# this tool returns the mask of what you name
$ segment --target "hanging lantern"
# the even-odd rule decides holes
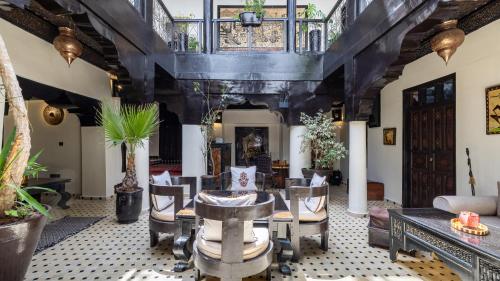
[[[53,125],[57,125],[61,123],[63,121],[64,117],[64,112],[62,109],[54,107],[47,105],[43,110],[43,115],[44,119],[48,124]]]
[[[440,32],[434,36],[431,40],[431,46],[432,50],[438,54],[445,61],[446,65],[450,59],[460,45],[464,42],[465,34],[463,30],[457,28],[458,20],[449,20],[442,23],[437,27]]]
[[[72,62],[82,54],[83,48],[82,44],[78,41],[75,35],[75,30],[68,27],[59,27],[59,35],[54,39],[53,44],[55,48],[60,54],[67,62],[69,67]]]

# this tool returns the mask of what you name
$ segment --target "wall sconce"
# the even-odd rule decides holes
[[[431,40],[431,46],[432,50],[438,54],[445,62],[447,64],[450,59],[460,45],[464,42],[465,34],[463,30],[457,28],[458,20],[449,20],[444,22],[437,26],[437,28],[440,32],[434,36]]]
[[[222,112],[218,112],[216,118],[215,122],[213,123],[222,123]]]
[[[337,107],[332,109],[332,116],[333,122],[342,122],[343,120],[343,116],[342,107]]]
[[[54,47],[67,62],[69,67],[76,58],[80,57],[83,51],[83,47],[81,43],[77,40],[74,29],[67,27],[59,27],[59,35],[54,39],[53,43]]]
[[[54,107],[47,105],[43,110],[43,115],[44,119],[48,124],[52,125],[56,125],[61,124],[64,118],[64,112],[62,109]]]

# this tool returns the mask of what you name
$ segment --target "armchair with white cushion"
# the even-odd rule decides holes
[[[481,216],[481,222],[491,227],[500,228],[500,200],[499,196],[439,196],[433,199],[433,204],[434,208],[440,209],[454,214],[458,214],[462,211],[469,211],[477,213]],[[500,195],[500,182],[497,182],[497,187]]]
[[[190,201],[185,199],[194,198],[196,191],[196,177],[170,176],[167,171],[160,175],[151,177],[149,189],[150,201],[149,223],[150,237],[150,246],[153,247],[158,244],[159,237],[159,233],[171,233],[175,236],[179,234],[180,230],[176,221],[175,218],[176,213],[182,209]]]
[[[291,212],[293,219],[291,230],[291,241],[294,254],[293,260],[297,260],[301,257],[300,241],[300,237],[319,234],[321,235],[321,250],[328,251],[329,226],[328,211],[329,185],[322,176],[318,178],[308,179],[300,178],[286,179],[285,202],[288,206]]]

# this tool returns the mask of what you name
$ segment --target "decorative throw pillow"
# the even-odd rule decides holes
[[[238,206],[247,206],[255,204],[258,195],[254,192],[248,193],[236,194],[236,196],[227,197],[221,196],[217,196],[204,192],[200,192],[199,197],[203,202],[214,205],[235,207]],[[222,221],[206,219],[204,219],[204,227],[203,231],[202,238],[208,241],[222,241]],[[244,221],[244,235],[243,239],[245,243],[250,243],[255,241],[255,236],[253,232],[253,221]]]
[[[257,188],[255,183],[256,181],[256,166],[250,166],[252,167],[245,168],[241,168],[231,167],[231,178],[232,176],[231,190],[256,190]]]
[[[172,196],[164,196],[152,195],[151,198],[154,208],[159,211],[162,211],[166,209],[174,203],[174,197]],[[161,174],[156,176],[154,175],[151,176],[153,183],[153,184],[161,186],[172,186],[171,177],[168,171],[165,171]]]
[[[325,203],[326,197],[324,196],[320,196],[322,197],[310,197],[306,198],[304,202],[306,206],[310,211],[315,213],[321,211],[323,208]],[[325,183],[326,179],[326,176],[322,177],[315,173],[314,173],[313,177],[311,180],[310,187],[317,187],[321,186]]]

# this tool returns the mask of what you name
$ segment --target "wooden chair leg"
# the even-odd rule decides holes
[[[327,230],[321,234],[321,247],[323,251],[328,251],[328,245],[329,235],[329,231]]]
[[[159,240],[159,234],[156,232],[150,230],[150,247],[154,247],[158,244]]]

